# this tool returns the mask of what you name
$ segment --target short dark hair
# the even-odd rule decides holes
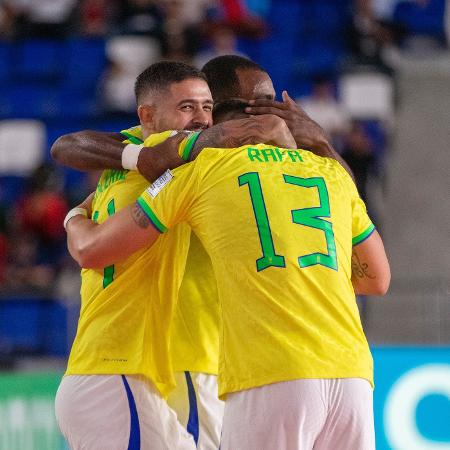
[[[228,114],[234,114],[232,113],[242,114],[246,114],[245,109],[248,105],[248,103],[240,100],[231,99],[233,100],[227,100],[220,102],[215,103],[213,110],[213,123],[220,122],[221,118]]]
[[[164,60],[151,65],[142,72],[137,78],[135,84],[135,93],[137,104],[142,95],[150,90],[159,91],[166,89],[173,83],[181,82],[187,79],[200,79],[207,82],[206,76],[201,71],[194,67],[182,62]]]
[[[247,58],[236,55],[224,55],[212,59],[203,66],[202,70],[205,75],[211,91],[214,101],[222,101],[227,100],[233,97],[239,97],[240,92],[238,76],[236,70],[254,70],[267,73],[260,65]]]

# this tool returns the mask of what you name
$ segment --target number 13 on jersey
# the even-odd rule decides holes
[[[328,192],[324,179],[320,177],[302,178],[283,174],[283,182],[301,188],[316,188],[319,196],[320,206],[291,210],[292,223],[317,229],[325,233],[326,247],[326,253],[317,252],[299,256],[298,261],[300,267],[304,268],[316,265],[321,265],[334,270],[338,268],[335,242],[332,223],[323,218],[331,218]],[[249,172],[238,176],[239,186],[248,185],[249,192],[259,236],[262,252],[262,256],[256,260],[257,272],[261,271],[269,267],[285,267],[285,257],[276,253],[263,193],[258,172]]]

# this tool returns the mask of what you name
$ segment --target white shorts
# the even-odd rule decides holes
[[[177,386],[175,390],[171,392],[167,400],[168,404],[177,414],[179,422],[186,427],[188,432],[192,435],[197,445],[197,450],[219,450],[220,440],[224,410],[224,402],[218,399],[217,376],[202,373],[192,372],[175,372],[175,378]]]
[[[373,414],[373,391],[368,381],[357,378],[347,379],[303,379],[277,383],[229,394],[226,401],[222,435],[221,450],[375,450],[375,440]]]
[[[175,413],[171,410],[153,385],[140,376],[106,375],[71,375],[63,378],[56,394],[55,407],[57,421],[61,431],[72,450],[195,450],[195,444],[192,437],[178,421]]]

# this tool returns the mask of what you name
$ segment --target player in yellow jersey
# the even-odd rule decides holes
[[[184,383],[177,383],[179,387],[188,386],[184,397],[188,404],[186,422],[188,429],[202,448],[217,448],[220,434],[222,404],[217,398],[217,387],[207,373],[217,374],[218,331],[214,308],[204,321],[200,319],[206,308],[201,304],[202,298],[216,303],[215,284],[207,255],[197,245],[194,249],[192,267],[200,263],[202,272],[201,299],[188,284],[184,289],[189,290],[191,304],[197,300],[195,315],[189,310],[180,317],[176,336],[169,341],[169,325],[174,304],[183,273],[190,232],[185,226],[181,226],[158,243],[157,248],[142,252],[119,264],[107,266],[101,269],[82,271],[82,307],[77,335],[70,356],[67,372],[58,392],[56,407],[58,422],[72,448],[125,448],[125,441],[135,445],[138,440],[142,448],[166,448],[189,448],[194,443],[179,427],[173,415],[161,398],[169,393],[174,384],[172,372],[190,364],[190,370],[204,372],[200,374],[182,373]],[[212,104],[211,96],[203,75],[186,64],[163,62],[151,66],[137,79],[136,88],[141,123],[140,136],[146,137],[152,132],[172,127],[194,129],[202,129],[210,125]],[[99,223],[134,200],[139,193],[148,183],[135,171],[106,170],[100,179],[93,205],[92,220]],[[201,430],[196,420],[207,415],[195,409],[196,404],[203,406],[204,396],[208,396],[207,413],[218,416],[217,422],[208,425],[216,428]],[[169,358],[169,348],[178,342],[192,351],[185,354],[178,348],[178,358]],[[195,325],[198,314],[201,330],[184,329],[182,319],[191,318],[189,326]],[[151,147],[168,135],[151,136],[146,142]],[[189,331],[194,339],[205,344],[197,349],[189,341]],[[124,134],[131,140],[135,140],[136,130],[130,130]],[[138,150],[130,144],[128,151]]]
[[[137,254],[120,264],[110,265],[98,270],[86,270],[82,272],[82,306],[77,333],[70,355],[67,371],[59,389],[56,401],[57,419],[72,449],[98,449],[153,448],[157,449],[178,448],[195,448],[195,442],[178,421],[163,399],[175,385],[169,350],[170,324],[176,297],[184,271],[189,244],[190,231],[187,226],[180,226],[159,243],[157,247]],[[198,70],[184,64],[163,62],[150,67],[139,76],[136,83],[136,94],[143,136],[170,128],[202,130],[211,124],[212,97],[204,77]],[[93,203],[93,221],[101,222],[133,201],[147,181],[135,171],[118,171],[106,170],[100,179]],[[149,146],[159,143],[150,139]],[[123,245],[119,241],[109,245]]]
[[[203,242],[211,257],[218,282],[222,325],[219,376],[220,395],[227,398],[221,447],[226,450],[341,449],[374,450],[372,403],[373,368],[370,351],[360,323],[354,292],[377,294],[386,293],[390,278],[389,267],[382,243],[349,176],[335,160],[318,157],[305,150],[290,150],[259,144],[233,149],[207,148],[192,163],[177,169],[144,192],[135,204],[98,226],[81,216],[74,217],[68,224],[69,248],[81,265],[95,266],[123,259],[138,249],[149,245],[176,223],[187,221]],[[103,243],[132,234],[135,238],[119,248],[111,248]],[[352,273],[352,255],[365,268],[364,275]]]
[[[169,395],[168,402],[176,411],[179,418],[198,439],[197,443],[198,449],[217,449],[221,426],[220,403],[217,399],[214,377],[207,375],[217,372],[218,311],[214,293],[216,284],[206,275],[212,271],[207,257],[194,234],[191,239],[191,248],[180,292],[180,299],[175,314],[175,322],[172,328],[171,354],[178,388]],[[305,115],[293,101],[287,100],[282,103],[274,101],[275,92],[269,76],[260,66],[245,58],[230,55],[216,58],[208,63],[204,68],[217,101],[234,97],[252,99],[262,103],[262,107],[272,107],[271,112],[283,117],[289,125],[299,144],[311,148],[321,154],[338,157],[330,148],[320,128]],[[174,167],[179,164],[178,153],[173,159],[170,149],[154,147],[151,152],[142,151],[130,166],[120,141],[125,137],[130,138],[134,144],[142,144],[142,134],[140,126],[117,135],[118,141],[107,139],[103,133],[82,132],[60,138],[55,144],[52,153],[58,161],[80,169],[121,168],[124,163],[129,168],[136,168],[151,180],[161,167]],[[227,137],[223,145],[240,146],[238,139],[250,134],[241,127],[231,128],[230,122],[215,135],[215,145],[221,145],[217,138],[222,136]],[[264,130],[271,130],[275,124],[269,123]],[[253,113],[264,112],[257,109]],[[203,314],[195,314],[200,309]]]

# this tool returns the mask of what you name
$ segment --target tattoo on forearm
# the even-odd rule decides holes
[[[370,279],[374,279],[376,277],[369,273],[369,268],[368,264],[361,261],[357,254],[353,250],[352,255],[352,274],[356,277],[360,278],[364,278],[365,277]]]
[[[131,211],[131,215],[135,223],[141,228],[146,229],[150,224],[150,220],[137,203],[135,203]]]

